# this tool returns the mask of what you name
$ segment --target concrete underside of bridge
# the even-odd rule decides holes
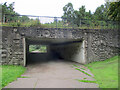
[[[24,64],[25,66],[29,64],[30,63],[37,62],[41,62],[60,59],[71,61],[77,62],[83,64],[87,63],[86,62],[85,52],[85,48],[84,41],[79,39],[76,40],[72,39],[49,39],[41,38],[43,39],[39,38],[26,38],[25,40],[26,50],[24,50],[25,52],[26,58],[24,60]],[[31,45],[46,45],[47,47],[47,52],[45,53],[30,53],[29,50],[29,46]]]

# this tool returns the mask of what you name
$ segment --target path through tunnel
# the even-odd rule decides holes
[[[54,39],[38,38],[26,38],[26,64],[27,65],[35,63],[39,63],[53,61],[61,60],[68,61],[72,61],[84,64],[86,60],[85,59],[85,54],[84,41],[80,39]],[[46,50],[43,52],[33,51],[35,52],[30,52],[30,46],[34,46],[35,45],[39,45],[45,48]]]

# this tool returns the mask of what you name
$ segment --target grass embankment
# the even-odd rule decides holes
[[[117,56],[113,57],[104,61],[100,61],[91,63],[84,66],[87,66],[94,75],[96,80],[99,85],[100,88],[118,88],[118,58],[120,58],[120,56]]]
[[[2,67],[2,86],[0,88],[2,87],[2,88],[9,84],[11,82],[15,80],[19,77],[21,77],[21,73],[22,74],[25,72],[26,68],[21,66],[7,65],[2,65],[4,66],[0,66],[1,69]]]

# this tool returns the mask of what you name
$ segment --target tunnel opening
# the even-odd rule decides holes
[[[29,45],[29,53],[47,53],[48,52],[47,47],[46,45]]]
[[[25,64],[24,65],[26,66],[30,64],[36,63],[40,63],[52,61],[59,61],[57,60],[66,61],[71,61],[80,63],[84,64],[86,62],[85,55],[85,49],[84,40],[79,39],[75,40],[77,39],[51,39],[41,38],[43,39],[39,38],[26,38],[25,43],[26,41],[26,48],[25,53],[26,57],[24,61]]]

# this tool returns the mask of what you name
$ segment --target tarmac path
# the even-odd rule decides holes
[[[27,66],[27,70],[22,76],[26,77],[24,78],[19,78],[15,81],[14,81],[4,88],[97,88],[99,87],[98,84],[94,83],[80,82],[79,83],[78,79],[81,80],[86,80],[95,81],[95,78],[94,80],[93,75],[88,68],[80,64],[74,62],[70,62],[66,61],[57,60],[55,61],[51,61],[40,63],[34,63],[30,64]],[[76,68],[82,68],[80,69],[86,72],[92,76],[89,76],[85,74],[80,71],[75,69]],[[78,67],[74,66],[76,65],[80,67]]]

